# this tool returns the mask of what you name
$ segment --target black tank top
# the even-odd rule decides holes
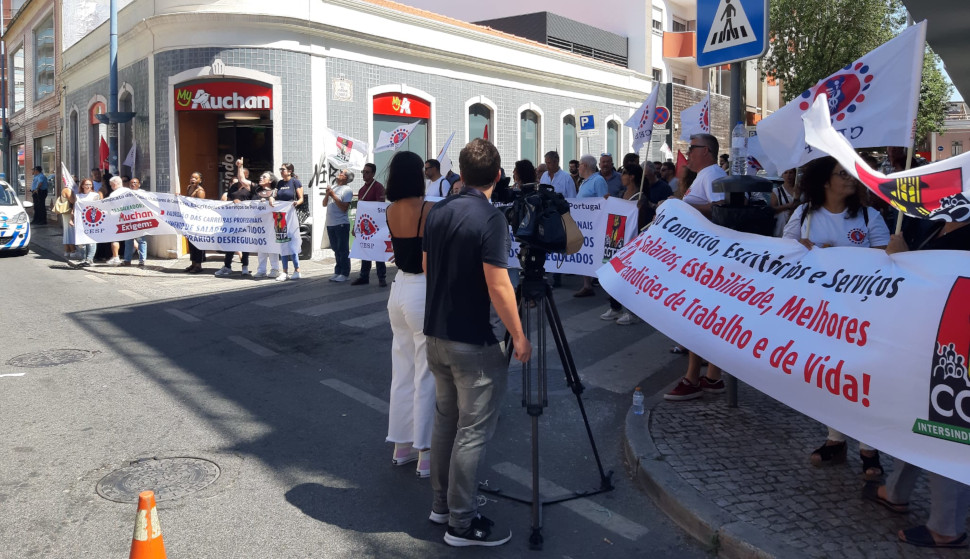
[[[405,238],[396,237],[391,230],[388,221],[388,229],[391,234],[391,241],[396,265],[399,270],[409,273],[416,274],[423,274],[423,248],[422,243],[423,239],[420,235],[424,213],[425,201],[422,205],[415,237]]]

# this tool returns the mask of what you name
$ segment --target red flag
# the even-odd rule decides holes
[[[100,139],[99,149],[100,163],[100,169],[108,169],[109,147],[103,135]]]
[[[483,137],[484,140],[488,140],[489,139],[488,128],[488,124],[486,124],[484,128]]]
[[[683,153],[678,150],[677,154],[675,174],[679,176],[680,172],[683,167],[687,165],[687,160]]]

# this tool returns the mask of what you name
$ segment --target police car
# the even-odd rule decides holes
[[[21,254],[27,254],[31,236],[31,229],[29,219],[24,207],[32,207],[31,202],[21,202],[13,188],[6,182],[0,180],[0,251],[17,251]]]

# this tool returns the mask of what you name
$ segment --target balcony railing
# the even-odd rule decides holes
[[[663,36],[663,56],[666,58],[696,58],[696,45],[695,32],[691,31],[687,32],[665,32]]]

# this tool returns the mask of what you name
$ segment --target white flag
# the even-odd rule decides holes
[[[767,176],[779,176],[778,170],[767,156],[764,151],[757,133],[755,133],[747,138],[747,175],[755,175],[759,170],[764,170]]]
[[[324,150],[330,163],[336,168],[341,169],[349,168],[358,170],[362,169],[367,160],[368,152],[368,144],[326,128],[324,132]]]
[[[710,93],[698,103],[688,108],[681,111],[681,135],[680,139],[689,143],[691,135],[701,133],[710,134]]]
[[[66,164],[62,162],[62,180],[64,188],[70,188],[74,193],[78,193],[78,186],[70,172],[66,166]]]
[[[632,147],[632,152],[639,152],[643,145],[649,143],[651,139],[653,130],[656,104],[659,88],[655,86],[651,94],[631,117],[624,124],[634,130],[634,139]]]
[[[447,153],[447,151],[456,133],[453,131],[445,143],[437,158],[436,158],[440,165],[440,174],[446,177],[453,166],[453,164]]]
[[[418,120],[409,125],[403,125],[390,132],[381,131],[376,145],[374,149],[374,154],[386,151],[396,151],[409,137],[419,122]]]
[[[970,221],[970,152],[935,163],[887,175],[869,168],[844,137],[832,126],[826,98],[823,94],[814,101],[812,108],[802,117],[806,141],[812,146],[833,156],[842,166],[883,200],[910,216],[947,221]]]
[[[133,174],[135,169],[136,155],[136,142],[133,141],[130,149],[122,165],[128,166]]]
[[[673,154],[670,148],[666,143],[662,143],[660,149],[662,161],[660,162],[673,161]]]
[[[923,60],[926,25],[925,21],[909,27],[893,39],[820,81],[774,113],[757,124],[757,130],[768,158],[781,170],[793,168],[827,154],[807,145],[800,119],[820,94],[827,94],[832,125],[855,148],[890,146],[910,146],[913,142]]]

